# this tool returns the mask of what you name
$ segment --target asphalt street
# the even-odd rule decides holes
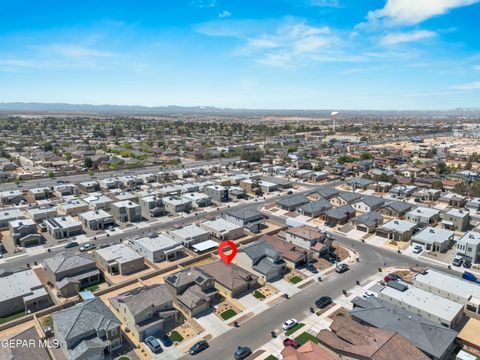
[[[111,234],[108,238],[104,235],[99,235],[96,241],[90,241],[87,243],[95,243],[96,245],[116,243],[148,234],[154,231],[160,231],[170,228],[175,225],[184,224],[190,224],[204,218],[206,215],[213,216],[217,216],[227,210],[257,209],[261,205],[270,204],[282,198],[293,195],[284,194],[284,195],[273,197],[266,200],[260,199],[256,202],[252,202],[236,205],[232,203],[230,208],[224,208],[206,213],[200,213],[197,215],[191,215],[181,218],[176,218],[160,224],[150,224],[141,228],[129,227],[127,233],[120,232]],[[12,270],[35,264],[35,262],[40,263],[44,260],[58,253],[75,253],[79,252],[78,247],[65,249],[63,246],[52,248],[50,252],[45,252],[33,254],[27,254],[24,256],[17,256],[11,259],[6,258],[4,263],[0,265],[0,269],[7,269]],[[321,185],[315,185],[301,184],[305,187],[310,189],[295,193],[297,194],[305,194],[316,188],[324,186],[335,186],[337,181]],[[279,221],[282,222],[281,217]]]
[[[100,180],[117,176],[123,176],[127,174],[143,174],[154,173],[166,168],[170,171],[193,168],[210,165],[221,165],[240,160],[239,156],[238,157],[227,158],[204,161],[196,161],[182,165],[184,166],[164,166],[156,165],[139,169],[124,169],[112,171],[96,172],[94,176],[91,176],[87,173],[64,176],[58,176],[54,178],[42,178],[22,181],[20,187],[13,182],[0,184],[0,191],[4,191],[18,189],[28,189],[38,187],[50,187],[59,179],[73,183],[78,183],[91,180]]]
[[[383,249],[336,234],[332,234],[337,242],[358,252],[360,261],[351,265],[350,270],[342,274],[334,274],[321,282],[317,282],[298,293],[252,318],[240,324],[240,328],[233,328],[224,334],[210,341],[210,348],[195,356],[195,360],[220,360],[233,359],[233,354],[238,346],[249,346],[253,352],[271,339],[270,332],[276,329],[280,329],[283,322],[288,319],[293,318],[300,320],[311,314],[309,308],[314,305],[315,300],[324,295],[334,298],[342,295],[343,289],[347,290],[355,286],[357,280],[362,281],[373,275],[386,264],[388,266],[407,266],[416,264],[438,269],[446,272],[455,273],[444,267],[421,261],[417,261],[405,255],[398,254],[387,249]],[[185,355],[182,359],[193,358],[189,355]]]

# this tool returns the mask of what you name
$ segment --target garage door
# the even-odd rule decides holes
[[[388,233],[380,231],[378,231],[377,230],[376,235],[383,238],[388,238]]]
[[[357,230],[364,232],[368,232],[368,229],[364,226],[357,226]]]

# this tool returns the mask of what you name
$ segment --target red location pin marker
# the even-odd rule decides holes
[[[224,241],[219,245],[218,250],[219,255],[224,262],[228,265],[229,265],[236,255],[237,253],[237,248],[234,242],[227,240],[228,241]],[[224,252],[224,248],[230,248],[231,252],[230,254],[225,254]]]

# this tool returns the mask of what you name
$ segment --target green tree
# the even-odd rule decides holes
[[[84,159],[84,167],[88,169],[93,167],[93,160],[90,158],[88,157]]]
[[[432,185],[433,188],[439,190],[441,190],[443,187],[443,185],[441,181],[439,180],[437,181],[435,181]]]
[[[361,155],[361,159],[363,160],[367,160],[372,158],[372,154],[369,152],[362,152]]]
[[[54,177],[55,173],[53,171],[49,171],[48,174],[49,177]]]
[[[354,161],[354,160],[351,156],[345,155],[343,155],[339,157],[337,161],[338,161],[339,164],[349,163]]]
[[[467,195],[469,192],[469,188],[467,184],[463,182],[462,182],[455,184],[454,191],[457,193],[463,195]]]

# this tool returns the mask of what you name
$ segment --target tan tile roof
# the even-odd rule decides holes
[[[379,329],[363,325],[351,319],[343,317],[337,317],[330,326],[331,330],[321,330],[317,336],[320,342],[335,351],[344,354],[350,354],[354,356],[374,360],[429,360],[427,356],[395,331]]]
[[[259,277],[234,264],[227,265],[222,261],[215,262],[199,266],[200,269],[214,278],[220,284],[231,291],[236,289],[242,286],[246,283],[252,281],[257,280]]]
[[[277,252],[279,252],[284,259],[294,262],[296,262],[306,255],[310,250],[290,243],[281,239],[276,236],[266,235],[261,238],[261,240],[265,241],[271,245]]]
[[[285,347],[282,351],[283,360],[336,360],[340,359],[336,355],[314,343],[311,341],[309,341],[296,350],[292,347]]]
[[[293,228],[287,230],[287,233],[300,237],[307,240],[313,240],[318,238],[321,237],[321,232],[318,230],[306,225],[305,225]]]

